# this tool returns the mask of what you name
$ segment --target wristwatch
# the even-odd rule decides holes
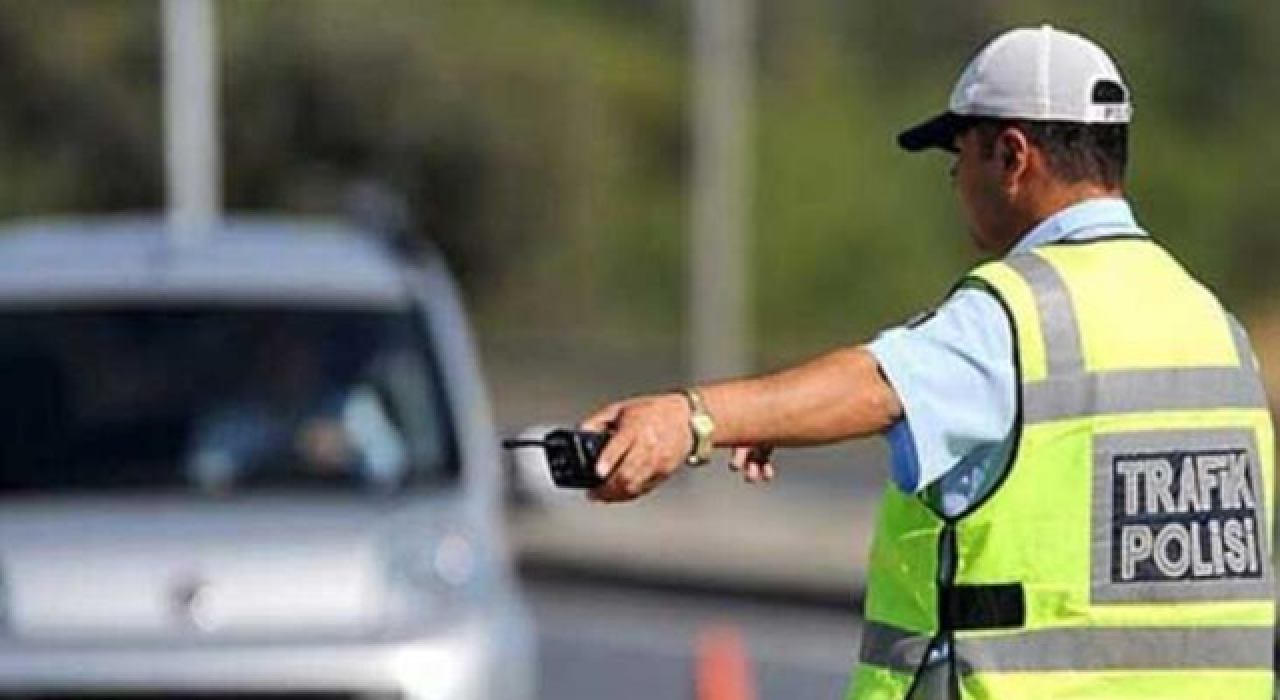
[[[707,411],[702,396],[695,388],[686,388],[681,390],[689,405],[691,413],[689,423],[693,439],[692,449],[684,462],[689,466],[696,467],[707,464],[710,460],[714,445],[713,436],[715,425],[713,418]]]

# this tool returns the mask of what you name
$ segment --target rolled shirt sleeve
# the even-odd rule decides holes
[[[935,311],[916,322],[882,332],[868,347],[902,403],[905,415],[887,434],[892,456],[892,479],[904,493],[916,494],[940,480],[967,491],[981,487],[987,475],[983,473],[1006,449],[1004,444],[1010,434],[1015,414],[1016,390],[1011,323],[997,300],[985,290],[965,288],[955,293]]]

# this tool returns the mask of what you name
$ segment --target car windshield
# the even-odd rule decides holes
[[[356,493],[395,493],[412,484],[440,484],[456,477],[448,415],[424,329],[411,312],[241,308],[169,309],[142,308],[74,311],[0,311],[0,493],[32,492],[169,491],[222,496],[257,490],[339,489]]]

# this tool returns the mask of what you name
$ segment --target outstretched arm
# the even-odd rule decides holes
[[[767,452],[775,446],[804,446],[825,444],[875,434],[889,428],[902,414],[902,407],[893,389],[884,378],[874,357],[863,347],[837,349],[805,363],[764,376],[709,384],[699,389],[716,424],[715,445],[736,448],[733,463],[768,478],[772,470]],[[632,500],[650,491],[677,471],[691,450],[690,411],[685,398],[676,392],[639,397],[607,405],[582,423],[589,430],[611,429],[614,433],[596,466],[606,482],[590,494],[593,498],[609,502]]]

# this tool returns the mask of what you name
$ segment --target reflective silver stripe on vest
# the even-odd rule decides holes
[[[1034,253],[1028,253],[1010,257],[1004,262],[1021,275],[1032,292],[1040,319],[1047,367],[1047,377],[1078,375],[1084,372],[1083,348],[1075,311],[1068,288],[1057,270],[1048,262]]]
[[[986,672],[1220,669],[1267,670],[1272,668],[1272,628],[1242,626],[1238,627],[1179,627],[1067,628],[1024,630],[1006,634],[967,637],[959,633],[954,643],[960,672],[967,674]],[[931,639],[880,622],[865,623],[860,659],[862,663],[909,675],[918,672]]]
[[[1216,669],[1267,670],[1272,669],[1272,627],[1137,627],[1133,628],[1065,628],[1024,631],[1006,635],[960,638],[956,640],[957,659],[962,673],[989,672]]]
[[[881,622],[866,621],[863,628],[860,655],[860,662],[867,664],[903,673],[914,674],[919,669],[929,646],[930,636],[914,633]]]
[[[1005,262],[1020,275],[1031,290],[1038,311],[1046,356],[1047,379],[1025,383],[1023,393],[1023,420],[1026,425],[1095,415],[1178,410],[1205,410],[1223,408],[1263,408],[1267,406],[1265,391],[1258,377],[1251,347],[1243,328],[1230,313],[1226,315],[1237,357],[1237,367],[1173,368],[1121,370],[1086,373],[1078,320],[1066,283],[1051,264],[1033,252],[1010,257]]]
[[[1077,418],[1099,414],[1118,414],[1139,412],[1231,408],[1266,408],[1265,390],[1253,372],[1234,367],[1206,367],[1107,371],[1026,383],[1023,393],[1023,418],[1025,425]]]

